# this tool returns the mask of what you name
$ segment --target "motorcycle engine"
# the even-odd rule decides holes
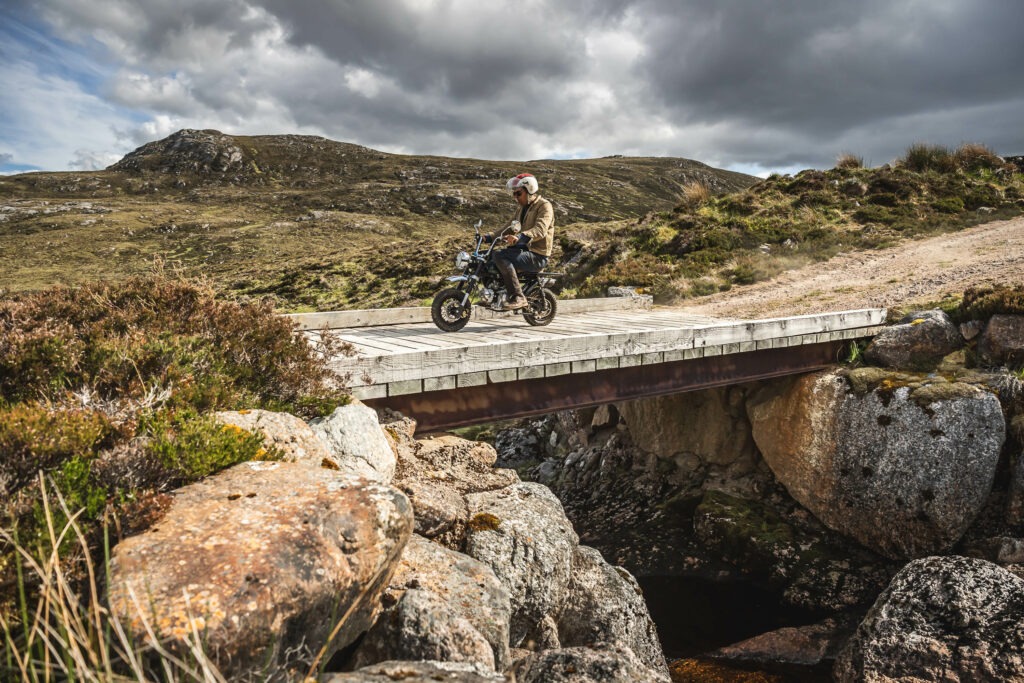
[[[483,288],[480,293],[480,297],[484,303],[489,304],[494,300],[494,291],[488,288]]]

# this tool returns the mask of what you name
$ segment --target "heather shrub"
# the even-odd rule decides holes
[[[294,334],[291,322],[274,314],[269,305],[236,303],[217,299],[211,290],[198,283],[158,276],[76,288],[61,287],[0,301],[0,401],[13,403],[43,396],[58,401],[66,391],[86,387],[102,399],[142,398],[155,386],[171,389],[169,404],[209,410],[259,406],[311,416],[340,395],[338,383],[325,364],[305,341]]]
[[[38,470],[48,470],[75,456],[95,455],[101,448],[111,446],[116,431],[103,413],[81,409],[62,410],[35,402],[31,402],[0,409],[0,472],[0,491],[6,497],[33,481]]]
[[[955,150],[952,154],[956,166],[966,171],[995,170],[1002,168],[1005,164],[1003,160],[985,145],[973,143],[964,143]]]
[[[965,290],[955,317],[961,321],[974,319],[985,320],[996,314],[1013,314],[1020,315],[1024,314],[1024,282],[1010,285],[1001,285],[974,287]]]
[[[215,422],[211,411],[256,408],[287,411],[306,417],[326,414],[349,400],[341,379],[333,374],[320,351],[344,352],[328,338],[323,349],[312,348],[287,319],[277,316],[268,305],[237,303],[219,299],[202,283],[157,275],[114,284],[104,283],[75,288],[62,287],[0,299],[0,494],[0,526],[11,533],[0,541],[0,585],[10,589],[15,543],[41,552],[48,524],[66,522],[59,512],[44,513],[38,480],[49,480],[76,518],[86,545],[94,552],[99,548],[101,521],[113,521],[120,531],[139,531],[158,516],[161,493],[245,460],[279,458],[280,452],[266,449],[261,436]],[[82,565],[81,558],[68,558],[70,577]],[[11,596],[0,589],[0,617]]]

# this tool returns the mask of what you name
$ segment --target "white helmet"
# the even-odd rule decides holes
[[[532,174],[526,173],[522,173],[508,180],[506,184],[507,189],[511,194],[516,190],[521,188],[526,190],[528,194],[532,195],[537,193],[539,186],[536,179]]]

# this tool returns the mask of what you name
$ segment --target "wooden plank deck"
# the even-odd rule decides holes
[[[471,321],[461,332],[444,333],[430,323],[401,322],[378,326],[335,329],[330,332],[353,345],[357,355],[332,359],[333,369],[349,376],[356,397],[369,399],[495,383],[628,367],[873,336],[885,319],[886,309],[868,309],[749,321],[713,318],[689,313],[682,309],[638,309],[630,310],[596,310],[575,314],[562,313],[547,327],[530,327],[518,315]],[[321,333],[309,327],[306,334],[314,337]],[[366,321],[367,314],[348,317]],[[404,312],[397,318],[408,319]]]

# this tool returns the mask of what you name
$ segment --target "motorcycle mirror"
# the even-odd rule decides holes
[[[474,228],[479,229],[482,225],[482,219],[478,219],[477,223],[476,221]]]

